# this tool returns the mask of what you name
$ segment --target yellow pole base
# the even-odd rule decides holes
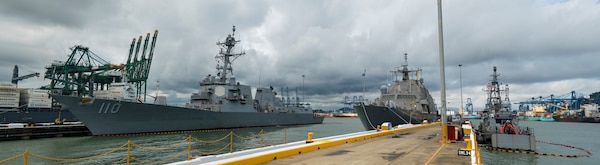
[[[441,126],[441,135],[440,144],[448,144],[451,142],[448,139],[448,130],[447,125],[446,123],[442,123]]]

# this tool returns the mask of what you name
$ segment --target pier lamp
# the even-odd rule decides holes
[[[437,0],[437,4],[438,24],[439,53],[440,79],[440,93],[441,91],[440,97],[442,105],[441,106],[441,124],[442,136],[440,140],[440,143],[451,143],[448,139],[448,134],[446,114],[446,98],[445,79],[444,56],[443,35],[442,4],[441,0]]]
[[[464,106],[463,102],[463,98],[462,83],[462,64],[457,65],[459,66],[459,72],[460,88],[460,96],[461,100],[460,109],[462,109],[463,104]]]

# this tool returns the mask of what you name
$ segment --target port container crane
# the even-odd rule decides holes
[[[545,110],[552,113],[561,109],[556,107],[559,106],[567,107],[565,106],[569,104],[568,109],[580,109],[581,105],[586,103],[590,100],[585,98],[584,99],[583,94],[572,91],[571,92],[561,95],[556,96],[553,94],[545,97],[541,96],[537,97],[533,97],[529,100],[523,101],[514,104],[519,104],[520,110],[525,110],[529,109],[529,105],[533,106],[534,105],[540,105],[545,106]],[[557,106],[551,106],[556,104]]]
[[[152,39],[149,43],[150,33],[148,33],[142,48],[141,47],[142,35],[136,43],[135,37],[131,44],[126,64],[111,64],[94,53],[87,47],[81,45],[77,45],[71,48],[72,52],[66,61],[56,61],[46,68],[44,78],[52,80],[50,84],[42,88],[45,89],[50,89],[56,94],[69,95],[73,94],[82,95],[92,94],[94,89],[103,89],[107,85],[114,82],[129,82],[134,84],[138,87],[136,93],[138,98],[146,95],[146,82],[153,56],[158,30],[156,30]],[[142,53],[139,54],[140,49],[142,49]],[[146,50],[150,47],[149,51]]]
[[[112,77],[108,78],[98,74],[110,70],[119,70],[124,68],[124,64],[118,65],[111,64],[94,53],[87,47],[81,45],[77,45],[71,48],[72,52],[66,62],[56,61],[49,66],[47,66],[44,78],[50,79],[51,81],[50,85],[42,88],[55,91],[54,93],[66,95],[76,94],[81,95],[85,95],[92,91],[95,83],[108,84],[113,81]],[[87,82],[90,84],[86,87]]]
[[[153,57],[154,50],[158,33],[156,29],[151,42],[149,42],[150,34],[148,32],[144,42],[142,52],[138,58],[138,56],[142,40],[142,36],[140,36],[136,44],[136,38],[134,38],[131,44],[127,61],[125,65],[125,72],[127,77],[127,81],[136,85],[137,89],[136,94],[137,99],[143,96],[144,103],[146,101],[147,91],[147,81]],[[149,45],[150,43],[150,48],[148,52],[147,51]]]
[[[465,103],[465,108],[466,112],[468,112],[470,114],[475,115],[472,102],[471,98],[467,98],[466,105]]]
[[[33,73],[22,76],[19,76],[18,72],[19,72],[18,66],[16,65],[15,64],[13,71],[13,75],[11,81],[12,84],[18,85],[18,82],[22,80],[34,77],[39,77],[40,73]]]

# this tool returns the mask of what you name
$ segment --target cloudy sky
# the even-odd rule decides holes
[[[235,61],[233,66],[236,78],[244,84],[259,86],[289,87],[291,92],[297,88],[314,107],[326,109],[341,108],[344,96],[360,96],[363,92],[363,81],[366,88],[365,97],[372,100],[379,95],[378,87],[389,82],[389,71],[402,64],[406,52],[410,68],[423,68],[422,78],[440,107],[440,74],[438,50],[437,0],[375,0],[371,1],[343,0],[256,0],[154,1],[150,0],[102,1],[17,0],[0,2],[0,81],[10,81],[13,65],[19,65],[21,75],[36,72],[45,73],[44,67],[55,60],[65,61],[73,45],[83,45],[90,48],[93,52],[113,64],[125,63],[132,38],[159,30],[149,81],[149,90],[154,92],[155,81],[160,81],[160,93],[167,96],[171,104],[182,104],[188,100],[191,93],[198,91],[198,83],[204,76],[215,73],[217,47],[215,43],[229,35],[233,24],[237,27],[236,36],[242,41],[236,50],[243,50],[247,53]],[[472,98],[475,109],[483,108],[486,96],[482,89],[491,80],[492,66],[497,66],[501,82],[510,85],[511,102],[525,101],[533,97],[567,94],[572,91],[587,95],[600,90],[600,2],[596,0],[528,0],[509,1],[501,0],[455,0],[443,2],[443,16],[445,55],[445,71],[448,108],[460,107],[461,76],[464,105],[468,97]],[[19,87],[35,88],[50,82],[41,78],[21,81]],[[360,76],[366,70],[366,77]]]

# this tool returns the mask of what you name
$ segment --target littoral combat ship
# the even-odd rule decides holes
[[[422,69],[412,70],[408,70],[407,54],[405,54],[405,62],[402,67],[391,71],[395,77],[393,84],[389,84],[381,87],[381,96],[372,103],[366,106],[366,103],[362,102],[353,106],[357,113],[365,129],[370,130],[376,129],[377,125],[380,125],[385,122],[391,122],[392,126],[409,123],[416,124],[422,123],[424,120],[431,121],[437,121],[439,118],[433,99],[425,87],[422,79],[410,79],[409,73],[415,72],[417,78]],[[402,79],[398,80],[398,74],[402,74]]]
[[[250,127],[284,125],[317,124],[322,123],[324,118],[316,116],[310,107],[299,104],[285,104],[276,97],[276,93],[272,87],[268,88],[261,87],[256,89],[255,98],[251,98],[251,87],[237,82],[233,76],[232,62],[245,52],[233,53],[233,49],[239,41],[234,39],[235,31],[235,25],[232,32],[224,42],[216,42],[221,49],[216,58],[222,61],[224,65],[217,65],[217,72],[216,76],[207,75],[200,83],[199,92],[191,95],[190,101],[185,107],[181,107],[137,102],[135,98],[130,97],[112,98],[74,96],[52,95],[55,99],[67,108],[82,122],[86,125],[93,135],[129,134],[153,132],[164,132],[188,130],[197,130]]]

